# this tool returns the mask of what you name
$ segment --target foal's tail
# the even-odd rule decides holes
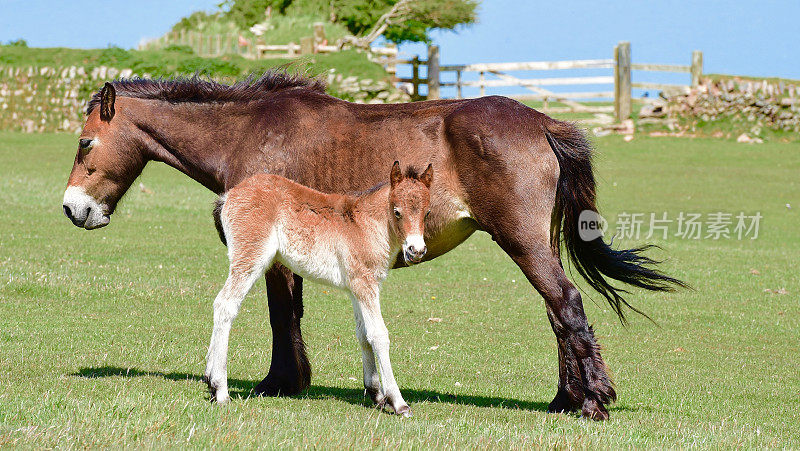
[[[220,238],[223,244],[227,246],[227,242],[223,228],[221,216],[223,207],[225,203],[227,196],[224,194],[216,199],[214,206],[213,213],[214,223]]]
[[[578,272],[591,286],[605,297],[622,322],[626,322],[623,305],[642,315],[647,316],[629,304],[620,294],[628,292],[610,285],[607,277],[627,284],[654,291],[673,291],[676,287],[687,287],[684,282],[666,275],[655,269],[657,262],[641,253],[654,246],[648,245],[631,249],[613,250],[601,237],[584,233],[583,239],[580,234],[579,216],[585,211],[597,213],[595,184],[591,159],[592,147],[582,132],[570,123],[552,120],[545,123],[545,135],[559,162],[560,171],[551,225],[551,247],[558,256],[562,238],[570,258]]]

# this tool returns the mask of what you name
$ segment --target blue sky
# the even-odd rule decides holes
[[[800,0],[724,1],[653,0],[617,1],[582,0],[551,2],[527,0],[482,0],[479,24],[454,32],[435,32],[434,39],[441,47],[442,62],[446,64],[488,62],[610,58],[613,46],[620,40],[631,41],[633,61],[689,64],[692,49],[704,51],[705,71],[758,76],[776,76],[800,79]],[[181,17],[199,9],[213,10],[220,0],[108,0],[102,1],[0,0],[0,41],[23,38],[32,46],[105,47],[111,43],[126,48],[135,47],[141,38],[159,36]],[[401,51],[425,53],[424,45],[404,45]],[[657,78],[649,77],[648,81],[671,81]]]

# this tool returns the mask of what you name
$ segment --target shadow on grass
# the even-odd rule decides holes
[[[91,379],[92,378],[121,377],[159,377],[167,380],[180,381],[190,380],[200,383],[205,387],[205,383],[202,376],[193,374],[176,372],[168,373],[153,371],[144,371],[134,368],[126,368],[110,366],[104,366],[102,367],[95,367],[83,368],[79,371],[70,375],[72,376]],[[232,396],[249,397],[253,392],[257,382],[229,378],[228,381],[229,390]]]
[[[473,395],[458,395],[430,390],[420,390],[409,388],[402,388],[402,393],[405,400],[410,404],[423,402],[451,404],[547,412],[548,402],[527,401],[509,398]],[[205,385],[202,376],[188,373],[168,373],[153,371],[144,371],[134,368],[125,368],[109,366],[83,368],[70,376],[85,378],[126,377],[159,377],[167,380],[180,381],[191,380]],[[311,385],[307,390],[293,397],[299,399],[310,399],[315,400],[334,399],[369,408],[373,407],[371,400],[365,394],[363,389]],[[231,398],[249,398],[254,397],[254,389],[258,382],[228,378],[228,384]],[[616,405],[610,407],[609,411],[635,411],[640,410],[640,406],[624,406]]]
[[[468,405],[479,407],[486,407],[516,409],[535,411],[547,411],[548,403],[544,402],[527,401],[500,397],[491,397],[475,395],[458,395],[430,390],[421,390],[410,388],[401,388],[403,398],[410,404],[423,402]],[[322,386],[313,385],[297,396],[298,398],[313,399],[335,399],[366,407],[372,407],[372,401],[365,394],[363,389]]]

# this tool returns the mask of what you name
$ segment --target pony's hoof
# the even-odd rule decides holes
[[[256,396],[267,397],[292,396],[300,393],[303,389],[296,381],[294,382],[287,379],[283,380],[273,377],[268,376],[254,388],[254,393]]]
[[[408,418],[412,417],[413,413],[408,405],[404,405],[396,409],[395,413],[400,416],[404,418]]]
[[[596,401],[590,399],[586,399],[583,405],[582,410],[582,417],[588,419],[599,421],[604,421],[609,420],[610,416],[607,410],[603,405]]]
[[[579,410],[581,407],[581,403],[574,403],[570,398],[569,394],[565,390],[559,389],[555,397],[548,406],[547,413],[567,413]]]

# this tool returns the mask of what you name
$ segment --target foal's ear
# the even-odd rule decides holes
[[[419,179],[427,188],[430,188],[432,184],[433,178],[433,171],[432,164],[429,164],[428,166]]]
[[[114,104],[116,95],[115,93],[115,89],[111,83],[106,82],[100,93],[101,100],[100,105],[100,116],[102,121],[110,121],[113,117],[115,113]]]
[[[395,161],[392,167],[390,177],[390,186],[393,188],[402,180],[403,176],[400,167],[399,161]]]

